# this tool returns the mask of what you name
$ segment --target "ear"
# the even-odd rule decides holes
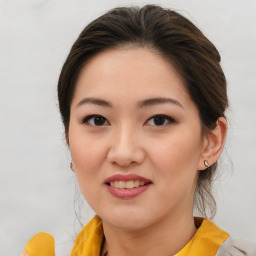
[[[203,170],[207,169],[207,168],[204,163],[206,159],[209,165],[209,166],[213,165],[218,159],[224,147],[225,142],[227,133],[227,122],[225,118],[224,117],[220,117],[217,121],[216,123],[216,127],[212,130],[205,134],[203,140],[203,145],[200,158],[198,165],[198,170]]]

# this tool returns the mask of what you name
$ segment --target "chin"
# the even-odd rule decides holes
[[[127,230],[136,230],[145,228],[153,224],[155,222],[152,218],[149,213],[141,212],[132,212],[126,209],[126,211],[113,211],[108,214],[105,212],[101,215],[100,213],[99,215],[103,221],[116,228]]]
[[[129,231],[136,230],[138,230],[146,228],[148,225],[148,223],[144,220],[143,222],[137,219],[135,219],[131,217],[130,216],[128,220],[123,218],[118,219],[114,219],[107,222],[116,228]]]

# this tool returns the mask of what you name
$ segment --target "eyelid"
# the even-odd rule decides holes
[[[103,116],[98,114],[92,114],[90,115],[89,115],[83,118],[81,121],[82,124],[85,124],[98,127],[102,126],[106,126],[104,125],[95,125],[89,124],[89,121],[94,118],[96,117],[100,117],[104,119],[105,119],[105,122],[106,120],[108,124],[109,124],[108,120]]]
[[[107,120],[108,125],[110,124],[108,120],[103,116],[98,114],[93,114],[89,115],[83,118],[81,121],[82,124],[86,124],[88,125],[101,127],[99,126],[104,126],[107,124],[99,125],[94,125],[89,123],[90,120],[96,117],[100,117],[104,119],[106,122]],[[159,117],[163,118],[168,121],[168,123],[164,125],[151,125],[153,126],[157,126],[162,127],[167,125],[168,124],[177,122],[175,120],[175,119],[167,115],[161,114],[157,114],[155,115],[154,115],[147,119],[146,123],[150,121],[150,120],[154,118]]]
[[[177,122],[175,120],[175,119],[167,115],[161,114],[157,114],[155,115],[154,115],[147,120],[146,122],[147,122],[152,119],[161,116],[159,117],[165,118],[168,122],[167,124],[163,125],[154,125],[152,126],[157,126],[162,127],[167,125],[168,124]]]

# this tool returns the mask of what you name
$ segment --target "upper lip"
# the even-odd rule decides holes
[[[105,184],[108,183],[115,181],[126,181],[137,180],[142,181],[146,183],[152,183],[152,181],[148,179],[135,174],[125,174],[127,175],[119,174],[115,174],[117,175],[113,175],[107,178],[104,182]]]

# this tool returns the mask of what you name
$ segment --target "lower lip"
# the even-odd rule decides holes
[[[143,186],[135,187],[137,188],[128,189],[116,188],[109,185],[106,185],[107,188],[110,193],[114,196],[121,199],[131,199],[136,197],[148,189],[151,184],[151,183],[148,184]]]

